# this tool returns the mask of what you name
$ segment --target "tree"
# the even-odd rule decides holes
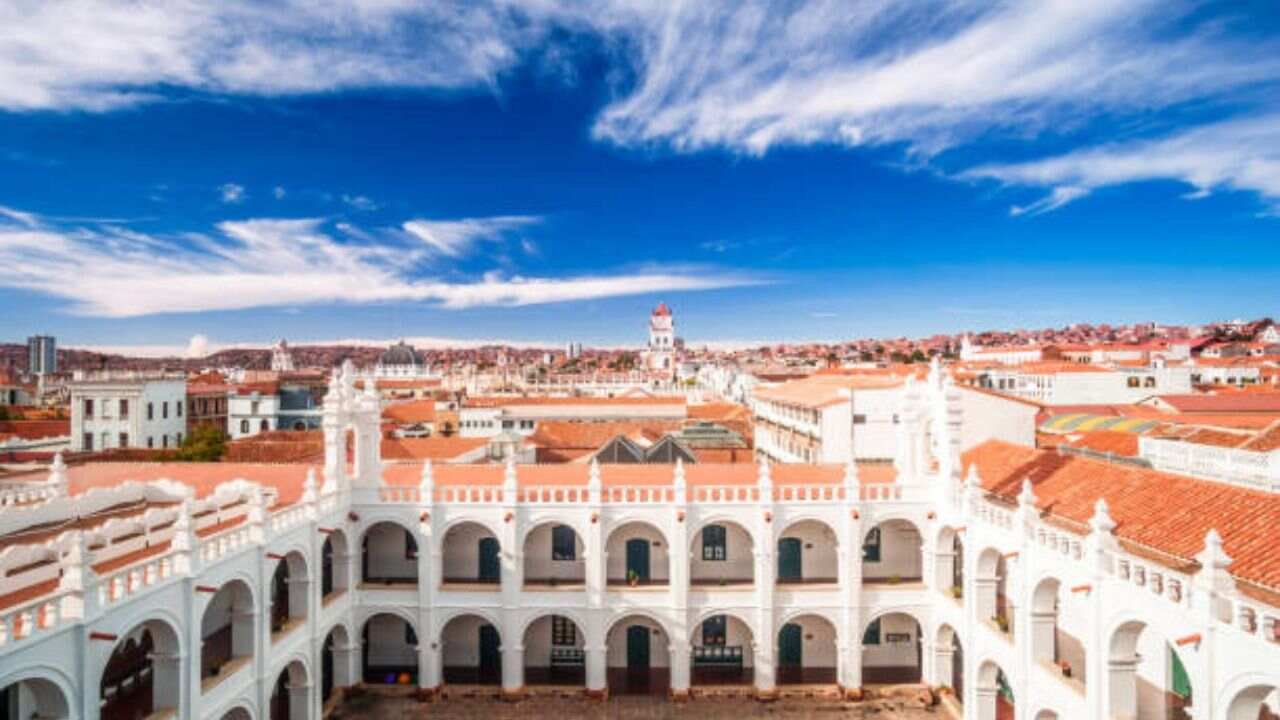
[[[911,355],[910,362],[914,363],[927,362],[928,359],[922,350],[916,349]]]
[[[201,425],[193,429],[174,456],[176,460],[192,462],[216,462],[221,459],[225,451],[226,437],[220,428],[209,425]]]

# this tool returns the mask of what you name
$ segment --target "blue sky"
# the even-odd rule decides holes
[[[286,337],[300,341],[396,337],[627,344],[642,341],[646,312],[660,299],[674,306],[680,331],[690,342],[824,339],[1137,320],[1187,322],[1280,313],[1280,11],[1274,3],[1106,2],[699,2],[637,3],[625,0],[417,2],[374,0],[193,3],[19,2],[0,7],[0,308],[0,339],[50,331],[74,346],[183,348],[198,334],[207,348]]]

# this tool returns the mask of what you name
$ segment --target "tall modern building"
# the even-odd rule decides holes
[[[41,375],[56,373],[57,369],[56,341],[53,336],[37,335],[29,337],[27,341],[28,349],[28,373]]]

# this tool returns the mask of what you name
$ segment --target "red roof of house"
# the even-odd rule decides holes
[[[1032,482],[1038,509],[1052,517],[1061,518],[1084,531],[1099,498],[1105,499],[1116,524],[1115,535],[1120,539],[1179,561],[1185,570],[1191,570],[1209,529],[1216,529],[1222,536],[1226,553],[1234,559],[1229,571],[1236,577],[1273,590],[1280,590],[1280,555],[1274,551],[1276,527],[1280,527],[1280,495],[1219,483],[1168,474],[1145,468],[1044,451],[992,440],[964,453],[964,466],[977,465],[985,490],[1014,502],[1025,479]]]
[[[660,302],[658,306],[655,309],[652,314],[655,316],[671,316],[671,311],[665,303],[666,302]]]
[[[1259,392],[1253,393],[1208,394],[1179,394],[1159,396],[1159,400],[1184,413],[1273,413],[1280,414],[1280,392]]]
[[[422,399],[405,402],[393,403],[383,408],[382,415],[383,419],[400,425],[433,422],[436,416],[434,399]]]

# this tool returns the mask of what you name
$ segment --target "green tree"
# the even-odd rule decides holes
[[[175,459],[183,461],[196,462],[215,462],[220,460],[225,451],[226,436],[220,428],[205,425],[196,427],[184,441],[182,446],[175,454]]]

